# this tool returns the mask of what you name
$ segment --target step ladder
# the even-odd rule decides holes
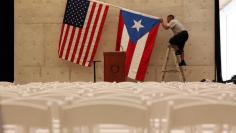
[[[164,81],[165,79],[165,74],[168,72],[178,72],[179,74],[180,79],[184,82],[186,81],[183,71],[183,69],[180,65],[179,67],[179,59],[175,53],[175,50],[170,44],[167,49],[164,63],[162,68],[161,81]],[[167,65],[170,57],[170,53],[172,53],[174,60],[176,70],[167,70]]]

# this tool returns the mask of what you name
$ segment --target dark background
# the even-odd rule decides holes
[[[14,80],[14,0],[1,0],[0,3],[0,32],[1,30],[0,39],[0,81],[6,81],[13,82]]]

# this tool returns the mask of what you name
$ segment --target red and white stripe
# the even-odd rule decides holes
[[[158,29],[159,29],[159,25],[155,26],[150,32],[146,33],[143,37],[138,40],[136,44],[133,44],[130,40],[127,29],[122,18],[123,17],[120,17],[118,34],[117,35],[117,41],[116,50],[119,51],[126,51],[126,55],[125,72],[128,77],[134,79],[141,81],[144,81],[146,72],[153,48]]]
[[[109,7],[107,5],[101,4],[94,2],[90,2],[90,4],[88,10],[87,16],[86,16],[83,28],[80,28],[72,26],[67,24],[63,24],[61,29],[61,33],[58,52],[60,58],[70,61],[74,63],[79,64],[85,66],[91,66],[91,64],[93,60],[98,46],[102,31],[105,21]]]

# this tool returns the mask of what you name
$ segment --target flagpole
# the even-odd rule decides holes
[[[160,19],[160,17],[153,16],[148,14],[143,13],[129,9],[121,7],[122,6],[117,6],[113,4],[107,3],[101,1],[95,0],[90,0],[88,1],[95,2],[107,5],[120,9],[127,11],[128,11],[141,15],[156,19]]]

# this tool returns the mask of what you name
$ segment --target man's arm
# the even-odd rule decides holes
[[[165,22],[161,23],[164,29],[168,30],[170,27],[166,24],[164,23]]]
[[[171,27],[169,26],[168,25],[164,23],[163,19],[161,17],[160,21],[162,25],[163,28],[167,30]]]

